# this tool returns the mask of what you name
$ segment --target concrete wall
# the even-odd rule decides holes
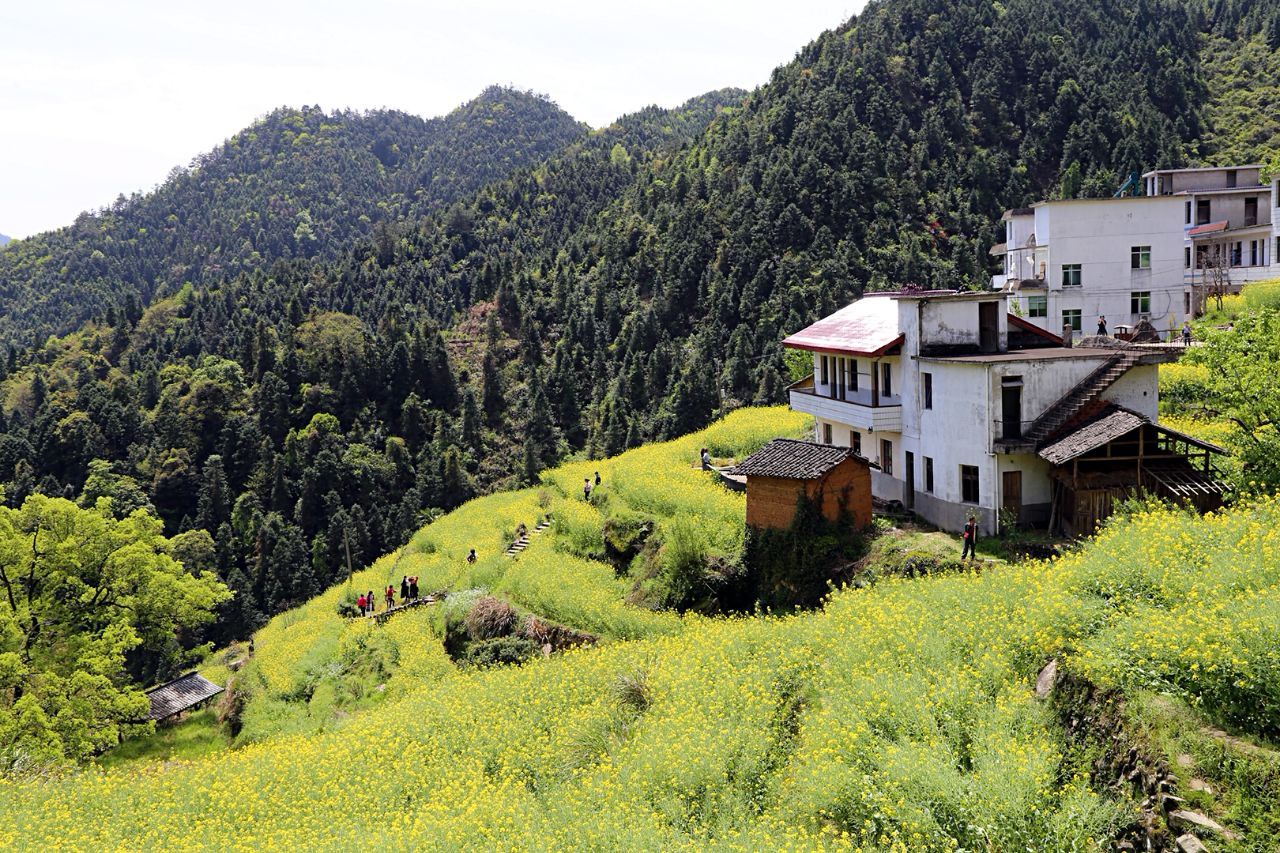
[[[987,412],[988,432],[993,440],[1003,435],[1003,407],[1002,390],[1005,377],[1022,377],[1022,421],[1024,430],[1073,387],[1104,364],[1106,356],[1082,356],[1049,360],[1032,360],[1024,362],[1003,362],[992,365],[986,394],[989,401]],[[987,449],[993,449],[993,442],[988,442]]]
[[[1138,365],[1128,371],[1101,395],[1102,399],[1112,402],[1136,412],[1153,421],[1158,420],[1158,365]]]

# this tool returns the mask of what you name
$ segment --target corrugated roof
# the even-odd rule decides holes
[[[1192,237],[1225,231],[1228,226],[1228,220],[1218,221],[1219,222],[1208,223],[1191,228],[1187,233]]]
[[[904,339],[898,327],[898,305],[894,299],[884,296],[869,296],[858,300],[785,339],[783,345],[790,348],[821,351],[835,351],[867,356],[881,355]]]
[[[150,702],[149,720],[161,720],[194,706],[222,692],[223,688],[212,683],[196,672],[192,672],[145,692]]]
[[[849,448],[798,440],[780,438],[772,440],[755,453],[728,470],[730,474],[807,480],[821,477],[849,458],[860,459]]]

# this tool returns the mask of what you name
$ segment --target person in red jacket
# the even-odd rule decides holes
[[[357,597],[357,606],[359,610],[362,615],[366,612],[366,598],[364,594],[362,594]]]
[[[386,604],[386,608],[388,611],[392,609],[394,605],[395,595],[394,587],[389,584],[386,588],[384,595]]]

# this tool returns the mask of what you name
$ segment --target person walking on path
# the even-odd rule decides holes
[[[357,606],[360,613],[363,616],[366,612],[366,599],[364,595],[360,594],[357,598]]]
[[[374,595],[372,590],[369,590],[366,595],[366,604],[369,614],[373,614],[376,608]]]
[[[409,589],[408,576],[402,576],[400,588],[400,598],[402,603],[407,602],[409,595]]]
[[[1104,337],[1108,335],[1106,319],[1105,316],[1099,315],[1097,330],[1096,335]]]
[[[594,474],[594,486],[599,487],[602,481],[600,473],[597,470]]]
[[[584,478],[583,491],[584,496],[584,500],[590,501],[592,486],[589,478]]]
[[[418,579],[417,575],[409,578],[409,585],[410,597],[413,601],[419,599]]]
[[[962,530],[963,543],[961,560],[964,560],[967,556],[976,561],[976,539],[978,527],[975,516],[970,515]]]
[[[1182,342],[1184,347],[1189,347],[1192,340],[1192,329],[1189,320],[1185,320],[1181,330]]]
[[[388,583],[385,592],[386,610],[389,611],[394,607],[395,595],[394,587]]]
[[[701,468],[704,470],[710,470],[711,466],[711,459],[708,451],[705,447],[700,450],[700,458]]]

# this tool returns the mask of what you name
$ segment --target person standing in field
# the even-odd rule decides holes
[[[388,583],[385,592],[386,609],[389,611],[393,608],[395,599],[394,587]]]
[[[968,557],[976,561],[976,538],[978,529],[975,516],[971,514],[963,528],[962,535],[963,539],[962,554],[962,560]]]
[[[589,502],[592,486],[589,478],[584,478],[583,489],[584,500],[588,500]]]
[[[365,596],[362,594],[357,597],[357,606],[359,611],[361,615],[365,615],[366,601]]]
[[[594,486],[599,487],[602,481],[600,473],[597,470],[594,475]]]
[[[366,604],[369,614],[374,614],[376,606],[374,595],[372,590],[369,590],[366,595]]]
[[[1189,347],[1192,340],[1192,329],[1189,320],[1185,320],[1182,327],[1181,334],[1184,347]]]
[[[407,601],[409,597],[409,589],[408,576],[402,576],[400,588],[400,594],[401,602],[403,603]]]
[[[418,599],[419,595],[418,584],[418,576],[412,576],[409,580],[410,599],[414,600]]]
[[[474,564],[477,560],[477,555],[475,549],[471,547],[465,561],[469,564]]]
[[[711,466],[711,459],[708,451],[705,447],[700,450],[700,463],[703,470],[710,470]]]

